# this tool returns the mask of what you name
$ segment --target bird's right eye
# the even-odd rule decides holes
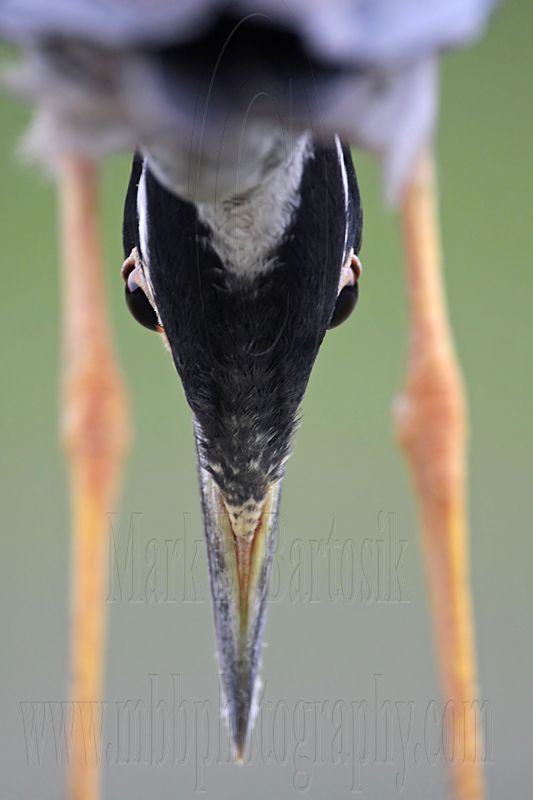
[[[125,282],[125,297],[126,303],[130,312],[136,321],[144,327],[150,330],[161,333],[162,329],[155,309],[147,293],[146,281],[143,274],[142,267],[133,253],[125,262],[122,269],[122,275]]]
[[[358,296],[358,281],[362,271],[361,263],[359,259],[351,249],[346,261],[341,271],[339,286],[339,291],[333,313],[328,326],[328,330],[337,327],[346,321],[356,307]]]

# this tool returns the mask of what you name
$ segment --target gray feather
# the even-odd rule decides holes
[[[248,102],[239,109],[226,85],[227,103],[213,91],[210,104],[192,109],[188,74],[172,74],[170,81],[152,48],[185,42],[205,30],[227,3],[217,0],[72,0],[0,0],[0,36],[19,42],[26,54],[25,66],[10,80],[39,110],[29,141],[31,149],[50,161],[67,149],[98,156],[139,147],[150,156],[155,170],[169,188],[190,196],[190,187],[201,194],[214,190],[212,185],[201,185],[203,176],[212,181],[213,165],[224,151],[224,170],[218,169],[219,177],[235,172],[244,153],[253,162],[254,149],[245,130],[247,124],[255,141],[262,126],[273,126],[267,135],[287,135],[287,125],[325,135],[335,132],[382,156],[388,196],[396,197],[420,144],[431,135],[437,108],[438,53],[444,48],[463,44],[480,32],[495,0],[307,0],[241,0],[230,7],[244,18],[250,14],[261,15],[297,33],[311,55],[343,69],[334,80],[318,87],[309,82],[309,95],[315,97],[317,107],[300,115],[298,108],[280,109],[279,101],[250,115]],[[244,145],[227,153],[231,140]]]

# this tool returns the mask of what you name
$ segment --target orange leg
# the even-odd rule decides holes
[[[402,220],[407,258],[407,278],[410,320],[410,344],[406,385],[395,406],[398,438],[409,462],[417,492],[427,576],[431,601],[444,704],[449,702],[455,722],[445,752],[450,756],[454,800],[480,800],[483,796],[483,779],[481,763],[483,747],[476,719],[477,690],[468,561],[465,449],[467,427],[465,393],[448,320],[442,273],[434,163],[431,153],[425,151],[420,156],[402,200]]]
[[[59,181],[63,262],[63,409],[62,430],[69,466],[72,510],[73,554],[71,661],[72,736],[69,757],[69,800],[96,800],[99,796],[99,766],[98,703],[101,699],[105,642],[105,586],[107,571],[108,514],[115,506],[122,466],[129,439],[128,410],[123,382],[113,353],[102,271],[103,262],[98,226],[98,174],[94,163],[72,155],[64,159]]]

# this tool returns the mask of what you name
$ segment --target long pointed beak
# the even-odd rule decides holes
[[[219,662],[227,708],[229,727],[237,760],[242,761],[253,720],[254,697],[260,667],[263,631],[270,574],[277,533],[277,516],[280,493],[280,481],[271,484],[259,502],[246,504],[240,508],[228,506],[219,488],[209,473],[200,467],[201,486],[207,549]]]

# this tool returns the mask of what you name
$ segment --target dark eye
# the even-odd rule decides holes
[[[135,275],[133,271],[127,278],[125,289],[125,299],[130,312],[137,322],[146,328],[153,331],[160,332],[161,328],[155,311],[143,290],[135,280]]]
[[[328,328],[329,329],[337,327],[346,321],[356,307],[358,296],[358,284],[356,283],[352,286],[345,286],[338,295],[335,306]]]

